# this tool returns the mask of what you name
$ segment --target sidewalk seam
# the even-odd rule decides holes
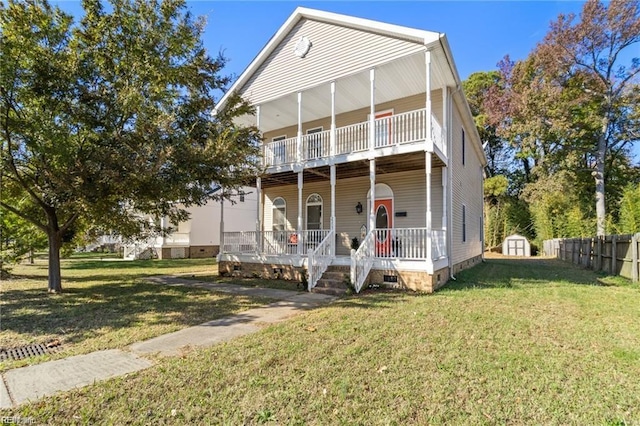
[[[9,397],[9,402],[11,403],[12,407],[16,407],[17,405],[11,391],[5,378],[5,377],[4,373],[0,373],[0,376],[2,379],[3,384],[7,392],[7,394]]]

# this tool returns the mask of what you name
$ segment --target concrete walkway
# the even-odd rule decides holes
[[[187,348],[206,347],[260,330],[261,326],[277,323],[303,311],[323,305],[335,300],[335,297],[311,293],[262,288],[253,288],[227,284],[208,283],[194,280],[167,276],[149,277],[148,281],[163,285],[194,286],[233,294],[271,298],[278,301],[263,307],[251,309],[229,317],[219,319],[133,344],[124,350],[112,349],[10,370],[3,373],[0,383],[0,408],[11,408],[62,391],[85,386],[95,382],[142,370],[154,364],[142,356],[156,354],[167,356],[177,355]]]

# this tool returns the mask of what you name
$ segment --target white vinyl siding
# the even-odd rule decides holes
[[[463,166],[462,140],[463,134],[461,117],[457,102],[452,105],[452,115],[453,119],[451,124],[452,146],[451,160],[452,174],[452,227],[451,231],[452,235],[452,264],[455,265],[469,259],[482,254],[481,233],[481,222],[472,219],[483,215],[483,181],[480,173],[481,167],[480,157],[473,145],[481,143],[473,138],[474,132],[465,131],[465,154]],[[465,214],[466,236],[463,243],[462,215],[464,205]]]
[[[360,230],[362,225],[368,226],[367,193],[370,188],[368,176],[359,178],[340,179],[336,180],[336,223],[337,243],[336,254],[341,255],[348,255],[352,238],[356,237],[361,241]],[[376,182],[388,184],[394,193],[394,212],[407,212],[405,217],[393,217],[395,228],[426,227],[426,182],[424,169],[411,171],[378,175]],[[280,196],[287,200],[287,217],[290,229],[295,229],[297,222],[297,185],[287,185],[285,186],[265,189],[265,218],[264,229],[268,230],[272,229],[272,200]],[[303,204],[312,193],[318,193],[323,198],[323,229],[330,229],[331,199],[331,191],[329,181],[323,182],[304,183],[303,194]],[[441,229],[442,200],[441,169],[434,169],[432,175],[432,228]],[[363,211],[359,216],[354,208],[358,202],[362,203]]]
[[[252,103],[257,104],[285,95],[306,89],[331,80],[373,67],[396,58],[419,52],[424,49],[424,44],[409,41],[337,25],[306,19],[302,19],[273,51],[251,78],[239,91],[242,96],[248,98]],[[294,55],[295,46],[303,35],[313,43],[305,59]]]

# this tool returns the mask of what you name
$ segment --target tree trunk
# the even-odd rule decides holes
[[[607,145],[606,137],[608,129],[609,119],[605,117],[602,124],[601,133],[599,137],[596,158],[596,169],[593,173],[595,181],[596,214],[597,226],[597,236],[602,236],[606,235],[605,221],[606,217],[605,198],[605,165]]]
[[[60,262],[60,257],[61,239],[58,232],[49,233],[48,238],[49,243],[48,264],[48,291],[51,293],[57,293],[62,292]]]
[[[57,217],[54,212],[53,214],[48,214],[48,248],[48,289],[49,293],[62,293],[60,261],[60,251],[62,243],[61,233],[57,221]]]

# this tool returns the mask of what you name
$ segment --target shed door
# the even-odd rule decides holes
[[[507,251],[508,255],[513,256],[525,256],[525,239],[512,239],[508,240]]]

